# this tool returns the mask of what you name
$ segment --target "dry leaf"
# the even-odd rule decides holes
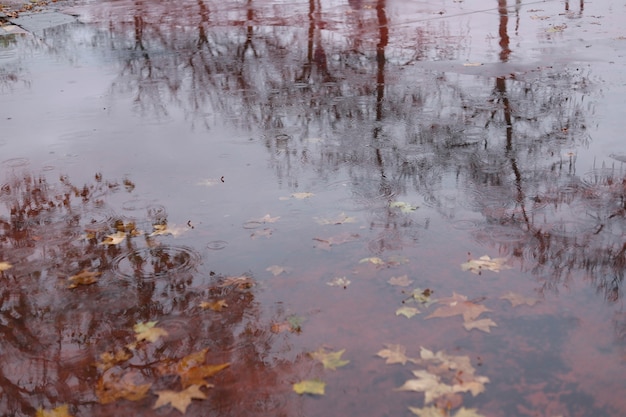
[[[267,271],[271,272],[274,276],[277,276],[283,273],[288,273],[292,271],[292,268],[288,267],[285,267],[277,265],[273,265],[266,268],[266,272]]]
[[[322,218],[314,217],[314,218],[318,224],[323,225],[339,225],[347,223],[352,223],[356,222],[356,218],[347,216],[342,211],[337,217],[329,219],[330,218]]]
[[[315,243],[315,247],[326,250],[330,250],[333,245],[337,245],[354,241],[358,240],[361,236],[358,234],[354,234],[346,232],[338,235],[327,238],[312,238],[319,243]]]
[[[201,391],[199,386],[195,385],[192,385],[184,390],[179,392],[167,390],[160,391],[156,391],[156,393],[159,397],[153,407],[155,409],[163,406],[169,404],[174,408],[184,414],[187,408],[191,403],[193,399],[206,399],[206,395]]]
[[[144,382],[143,377],[137,370],[133,370],[121,375],[118,369],[113,368],[106,371],[97,382],[95,392],[101,404],[107,404],[115,401],[119,399],[126,399],[132,401],[137,401],[143,399],[149,390],[152,384],[148,383],[142,384]]]
[[[367,257],[369,258],[364,258],[359,261],[359,263],[371,263],[375,265],[384,265],[385,263],[381,258],[377,257]]]
[[[315,379],[313,380],[304,380],[294,384],[293,389],[297,394],[302,394],[324,395],[325,391],[325,387],[326,383],[319,380]]]
[[[414,370],[413,374],[417,379],[408,380],[400,387],[396,390],[405,391],[409,391],[424,392],[425,396],[425,404],[428,404],[437,398],[443,395],[454,393],[453,387],[440,381],[440,377],[425,370]]]
[[[531,306],[535,305],[540,300],[536,298],[525,297],[521,295],[510,291],[504,295],[499,298],[502,299],[509,300],[513,308],[514,307],[525,304]]]
[[[66,404],[55,408],[51,410],[45,410],[41,408],[36,411],[35,417],[73,417],[69,412],[69,406]]]
[[[351,281],[349,280],[344,276],[345,277],[336,277],[332,280],[328,282],[327,281],[327,285],[332,286],[340,286],[344,288],[346,288],[349,284],[350,286]]]
[[[420,314],[420,311],[416,308],[405,306],[401,307],[396,310],[396,315],[402,315],[408,318],[410,318],[417,314]]]
[[[151,237],[163,235],[167,235],[178,236],[188,231],[190,227],[184,226],[173,226],[171,227],[166,224],[154,224],[153,227],[154,231],[147,236]]]
[[[269,228],[263,228],[265,229],[256,230],[249,236],[253,239],[255,239],[261,237],[271,238],[273,231],[273,229]]]
[[[377,352],[377,356],[381,357],[386,359],[385,364],[392,364],[399,363],[405,365],[407,361],[413,362],[413,359],[409,358],[405,355],[406,349],[403,345],[395,344],[385,344],[386,348],[381,350]]]
[[[493,258],[493,259],[486,255],[485,255],[475,260],[470,260],[460,265],[463,271],[468,270],[475,274],[481,274],[482,270],[489,270],[495,272],[499,272],[504,269],[511,269],[511,266],[506,265],[507,259],[505,258]]]
[[[126,237],[126,233],[119,231],[118,232],[106,236],[102,242],[99,244],[108,245],[116,245],[122,242]]]
[[[439,317],[444,318],[459,315],[463,316],[465,322],[469,322],[474,320],[480,316],[484,312],[492,311],[482,305],[467,301],[467,297],[454,293],[453,298],[442,299],[438,300],[438,304],[444,304],[425,318],[427,319]]]
[[[239,276],[232,276],[226,277],[222,283],[217,287],[225,287],[234,286],[238,289],[242,290],[251,288],[255,284],[251,277],[244,275]]]
[[[314,194],[309,192],[300,192],[296,193],[292,193],[291,196],[292,197],[298,199],[306,199],[311,197],[315,195]]]
[[[214,311],[222,311],[223,308],[228,307],[228,305],[225,300],[218,300],[216,301],[209,302],[205,301],[200,303],[200,307],[204,309],[210,309]]]
[[[213,385],[204,380],[218,373],[224,369],[230,366],[230,363],[222,363],[224,364],[195,366],[183,370],[180,365],[177,373],[181,376],[181,383],[184,388],[192,386],[201,386],[212,387]]]
[[[485,417],[482,415],[477,413],[475,409],[467,409],[463,407],[459,409],[453,414],[448,414],[447,410],[434,407],[421,408],[409,407],[409,410],[416,415],[420,417],[447,417],[445,416],[454,417]]]
[[[317,351],[310,353],[310,356],[314,359],[320,361],[323,365],[325,369],[336,370],[336,368],[341,367],[346,365],[351,361],[341,359],[341,357],[345,351],[345,349],[336,352],[326,351],[324,347],[320,347]]]
[[[130,349],[123,347],[114,352],[105,352],[100,355],[100,361],[97,365],[98,369],[102,371],[105,371],[111,368],[117,364],[125,361],[131,358],[134,355]]]
[[[145,340],[149,342],[154,342],[163,336],[163,337],[168,336],[168,332],[164,329],[155,327],[157,321],[150,322],[140,322],[135,324],[133,328],[136,334],[135,336],[137,341],[141,341]]]
[[[13,267],[12,266],[10,263],[6,262],[0,262],[0,272],[3,272]]]
[[[490,333],[490,327],[497,327],[497,324],[493,320],[489,319],[482,319],[466,322],[464,322],[464,328],[469,331],[473,329],[477,329],[485,332]]]
[[[389,206],[392,208],[399,208],[402,213],[410,213],[414,211],[419,207],[415,206],[412,206],[411,204],[404,202],[397,201],[395,202],[391,202]]]
[[[397,286],[405,287],[411,285],[413,282],[413,280],[410,280],[406,274],[405,275],[398,277],[391,277],[387,282],[392,285]]]
[[[102,274],[99,272],[93,272],[84,270],[77,274],[69,277],[70,284],[69,284],[68,288],[72,289],[77,287],[80,285],[89,285],[97,282],[97,277]]]

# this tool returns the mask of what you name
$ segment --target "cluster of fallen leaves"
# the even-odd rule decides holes
[[[148,363],[140,363],[136,361],[147,357],[147,344],[152,344],[169,335],[166,329],[158,326],[156,321],[136,323],[133,327],[134,341],[118,349],[102,353],[96,365],[101,374],[96,385],[96,394],[100,403],[105,404],[120,400],[138,401],[147,397],[154,383],[147,379],[146,375],[153,375],[157,377],[167,377],[176,376],[174,385],[181,388],[174,390],[155,390],[154,394],[159,396],[153,406],[154,409],[169,405],[184,414],[193,399],[202,400],[208,398],[201,388],[210,388],[214,386],[206,380],[228,367],[230,363],[212,364],[206,364],[208,348],[197,351],[179,359],[165,358],[156,361],[152,360]]]
[[[335,370],[346,365],[351,362],[342,358],[342,356],[345,352],[345,349],[337,351],[332,351],[323,346],[314,351],[309,353],[310,357],[318,361],[322,364],[324,369],[335,371]],[[320,379],[306,379],[293,384],[293,390],[298,394],[324,395],[325,391],[326,383]]]
[[[442,351],[434,352],[422,347],[418,358],[414,358],[406,356],[406,347],[402,345],[387,344],[384,349],[377,352],[377,356],[384,358],[386,364],[411,364],[418,368],[412,371],[413,377],[396,389],[400,391],[422,392],[424,396],[424,405],[435,404],[425,408],[409,407],[412,412],[420,417],[447,416],[449,410],[461,406],[463,402],[462,394],[467,393],[476,396],[485,391],[485,384],[489,383],[489,378],[477,375],[468,356],[457,356],[449,355]],[[482,417],[473,409],[467,409],[462,407],[455,412],[454,417]]]

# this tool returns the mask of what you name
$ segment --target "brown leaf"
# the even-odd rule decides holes
[[[225,287],[234,286],[238,289],[242,290],[251,288],[255,284],[251,277],[244,275],[239,276],[232,276],[226,277],[222,283],[217,287]]]
[[[317,242],[314,246],[320,249],[329,250],[333,246],[342,244],[358,240],[361,236],[358,234],[354,234],[348,232],[326,238],[313,238]]]
[[[408,358],[406,355],[406,350],[405,346],[397,344],[385,344],[386,348],[381,350],[376,355],[386,359],[385,364],[392,364],[399,363],[405,365],[407,361],[413,361],[413,359]]]
[[[200,307],[204,309],[210,309],[217,312],[222,311],[223,308],[228,307],[228,305],[224,299],[210,302],[205,301],[200,303]]]
[[[488,319],[483,319],[465,322],[464,323],[464,328],[469,331],[473,329],[477,329],[485,332],[490,333],[490,327],[497,327],[497,324],[493,320],[486,318]]]
[[[466,323],[474,320],[484,312],[492,311],[482,305],[467,301],[467,297],[454,293],[452,298],[441,299],[437,302],[443,305],[425,318],[427,319],[440,317],[441,318],[451,317],[458,315],[462,315]]]
[[[196,385],[197,386],[203,386],[212,387],[213,385],[204,380],[218,373],[224,369],[230,366],[230,363],[222,363],[224,364],[196,366],[188,368],[184,371],[179,371],[179,375],[181,376],[181,381],[183,388]]]
[[[119,231],[118,232],[106,236],[102,242],[99,244],[108,245],[116,245],[122,242],[126,237],[126,233]]]
[[[424,392],[425,396],[425,404],[429,404],[438,397],[449,394],[454,393],[453,387],[440,381],[440,377],[425,370],[415,370],[413,373],[416,379],[407,380],[402,386],[396,389],[402,391],[411,391]]]
[[[97,382],[95,391],[100,403],[107,404],[115,401],[119,399],[126,399],[132,401],[137,401],[143,399],[149,390],[152,384],[148,383],[142,384],[143,380],[143,376],[135,369],[121,375],[121,370],[113,368],[106,371]]]
[[[89,285],[97,282],[97,277],[101,275],[101,272],[96,272],[84,270],[79,273],[68,278],[71,283],[67,287],[71,289],[78,287],[80,285]]]
[[[138,342],[145,340],[150,342],[154,342],[163,336],[168,336],[168,332],[164,329],[155,326],[157,322],[155,320],[151,322],[140,322],[135,324],[133,328],[136,334],[135,337]]]
[[[100,362],[96,365],[101,371],[105,371],[111,368],[117,364],[125,361],[133,357],[132,351],[125,347],[123,347],[114,352],[105,352],[100,355]]]
[[[167,390],[159,391],[155,393],[159,396],[153,408],[154,409],[170,404],[174,408],[184,414],[187,408],[191,403],[193,399],[207,399],[206,395],[201,391],[199,386],[195,385],[191,385],[184,390],[179,392]]]
[[[513,307],[514,307],[526,304],[527,305],[532,306],[539,302],[539,299],[535,298],[526,297],[520,294],[514,293],[510,291],[499,298],[504,299],[509,301]]]

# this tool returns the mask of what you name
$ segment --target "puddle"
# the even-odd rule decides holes
[[[184,414],[189,416],[366,415],[464,415],[472,408],[478,416],[623,416],[626,403],[618,394],[626,384],[626,318],[623,306],[626,152],[622,143],[626,56],[625,7],[617,2],[499,1],[486,5],[476,0],[431,2],[390,0],[143,3],[127,0],[55,6],[36,14],[5,18],[0,43],[0,328],[0,412],[12,416],[51,415],[91,416]],[[325,394],[296,394],[302,380]],[[4,30],[13,23],[29,33]]]

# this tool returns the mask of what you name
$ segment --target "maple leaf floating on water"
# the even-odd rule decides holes
[[[409,410],[414,414],[420,417],[442,417],[446,416],[453,417],[485,417],[482,415],[477,413],[476,409],[467,409],[462,407],[453,414],[448,414],[447,410],[443,410],[439,408],[435,407],[427,407],[423,408],[409,407]]]
[[[102,242],[99,244],[106,245],[116,245],[120,243],[125,240],[126,236],[126,233],[121,231],[106,236]]]
[[[495,272],[499,272],[504,269],[511,269],[511,266],[506,265],[507,259],[505,258],[493,258],[493,259],[486,255],[485,255],[475,260],[470,260],[460,265],[463,271],[470,271],[475,274],[479,274],[480,275],[483,270],[489,270]]]
[[[391,285],[405,287],[411,285],[413,282],[413,280],[410,280],[406,274],[405,275],[398,277],[391,277],[387,282]]]
[[[361,235],[346,232],[338,235],[326,238],[313,238],[316,242],[315,247],[320,249],[329,250],[333,246],[346,243],[355,241],[359,239]]]
[[[318,224],[323,225],[339,225],[347,223],[352,223],[356,222],[356,218],[347,216],[343,212],[336,217],[331,219],[314,217],[314,218]]]
[[[417,314],[420,314],[420,312],[417,308],[405,306],[401,307],[396,310],[396,315],[402,315],[408,318],[410,318]]]
[[[491,319],[481,319],[477,320],[466,322],[465,321],[463,325],[465,329],[469,331],[473,329],[477,329],[485,332],[490,333],[490,327],[497,327],[497,324]]]
[[[96,272],[84,270],[77,274],[72,276],[67,279],[71,282],[67,287],[71,289],[78,287],[80,285],[89,285],[97,282],[97,277],[101,275],[101,272]]]
[[[405,365],[407,361],[414,362],[414,360],[406,356],[406,349],[403,345],[395,344],[385,344],[386,348],[381,350],[376,355],[387,360],[384,363],[389,364],[401,363],[399,364]]]
[[[340,350],[335,352],[327,351],[324,347],[320,347],[317,351],[309,353],[313,359],[320,361],[323,365],[325,369],[335,370],[339,367],[347,365],[351,361],[347,360],[341,359],[341,357],[345,351],[345,349]]]
[[[292,271],[292,268],[288,267],[285,267],[277,265],[273,265],[265,269],[270,272],[275,276],[277,276],[283,273],[288,273]]]
[[[419,207],[415,206],[412,206],[411,204],[404,202],[397,201],[395,202],[391,202],[388,207],[395,208],[399,208],[402,213],[410,213],[414,211]]]
[[[144,378],[137,370],[133,370],[121,375],[118,369],[112,368],[105,372],[97,382],[95,391],[99,401],[102,404],[107,404],[115,401],[119,399],[126,399],[132,401],[137,401],[145,398],[152,384],[148,383],[142,384]]]
[[[133,328],[136,334],[135,337],[138,342],[145,340],[149,342],[154,342],[163,336],[163,337],[168,336],[168,332],[164,329],[156,327],[157,321],[153,321],[151,322],[140,322],[135,324]]]
[[[216,301],[209,302],[205,301],[200,303],[200,307],[204,309],[210,309],[217,312],[222,311],[223,308],[228,307],[228,305],[225,300],[218,300]]]
[[[226,277],[222,283],[217,286],[221,288],[233,286],[240,290],[248,289],[254,286],[254,282],[252,278],[246,275],[242,275],[240,276],[232,276]]]
[[[514,307],[526,304],[526,305],[533,306],[540,300],[535,298],[526,297],[522,295],[509,291],[509,292],[500,297],[500,299],[504,299],[509,301],[513,307]]]
[[[213,376],[230,366],[230,363],[204,365],[205,359],[209,348],[206,348],[190,354],[177,361],[162,361],[158,368],[159,372],[163,375],[169,375],[176,374],[180,376],[183,389],[192,385],[213,387],[213,384],[208,383],[205,379]]]
[[[350,285],[351,281],[349,280],[344,276],[345,277],[336,277],[332,280],[326,283],[327,285],[332,286],[339,286],[345,288],[349,285]]]
[[[293,193],[289,196],[291,197],[281,197],[278,199],[283,200],[289,200],[290,198],[301,199],[306,199],[311,197],[315,195],[314,194],[309,192],[299,192],[297,193]]]
[[[153,408],[156,409],[169,404],[182,413],[185,414],[187,408],[191,403],[193,399],[197,399],[202,400],[207,398],[205,394],[201,391],[199,386],[195,385],[191,385],[182,391],[177,392],[169,390],[157,391],[155,392],[159,396]]]
[[[66,403],[66,405],[62,405],[53,409],[49,410],[45,410],[41,408],[36,411],[35,417],[73,417],[69,412],[69,407]]]
[[[173,226],[171,227],[166,224],[154,224],[153,227],[154,231],[148,235],[150,237],[167,235],[171,235],[175,237],[180,235],[188,231],[190,227],[182,226]]]
[[[264,237],[269,238],[271,237],[273,233],[273,229],[269,228],[265,228],[263,229],[254,231],[250,236],[253,240],[260,237]]]
[[[10,263],[6,262],[0,262],[0,272],[3,272],[13,267],[12,266]]]
[[[425,319],[436,318],[444,318],[458,315],[462,315],[464,319],[464,322],[471,322],[480,316],[484,312],[492,311],[482,305],[467,301],[467,297],[453,292],[453,296],[448,298],[439,299],[437,302],[443,306],[438,308]]]
[[[304,380],[294,384],[293,386],[293,390],[300,395],[304,394],[321,395],[325,395],[325,389],[326,383],[320,380],[315,379],[311,380]]]

